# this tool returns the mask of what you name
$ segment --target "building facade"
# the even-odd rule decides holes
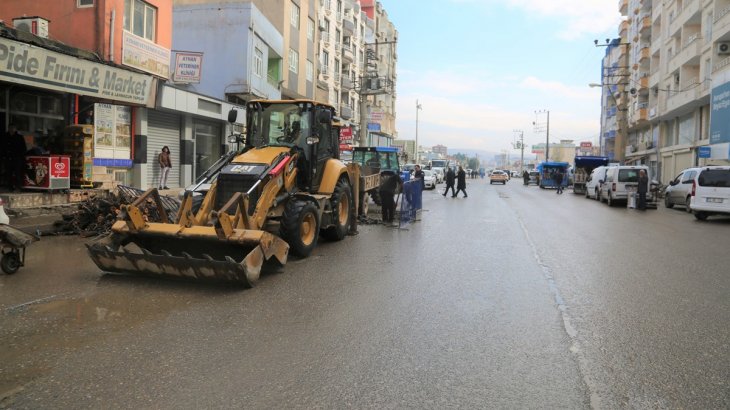
[[[724,0],[676,0],[663,2],[647,0],[621,0],[618,7],[627,20],[620,26],[621,42],[628,44],[627,122],[628,129],[624,154],[624,163],[649,165],[658,179],[663,182],[669,181],[682,170],[688,167],[715,164],[730,164],[730,119],[728,110],[730,82],[730,3]]]

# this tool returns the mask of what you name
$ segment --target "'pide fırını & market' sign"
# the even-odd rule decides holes
[[[154,77],[100,64],[19,42],[0,37],[0,80],[60,91],[136,104],[148,105],[152,94]]]

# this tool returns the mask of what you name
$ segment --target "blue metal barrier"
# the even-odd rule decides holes
[[[399,220],[399,228],[420,219],[420,212],[422,208],[422,183],[420,179],[405,181],[403,187],[403,191],[400,195],[400,204],[398,212]]]

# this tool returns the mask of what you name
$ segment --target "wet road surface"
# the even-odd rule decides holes
[[[363,408],[606,408],[629,407],[674,408],[727,408],[730,404],[730,281],[727,242],[730,219],[718,217],[703,223],[677,209],[642,212],[603,205],[566,192],[562,196],[514,180],[503,186],[468,180],[469,198],[444,198],[434,191],[425,192],[422,220],[404,230],[377,225],[359,226],[360,234],[339,243],[321,243],[309,259],[291,261],[283,270],[271,271],[251,290],[100,273],[86,255],[83,238],[47,237],[28,248],[26,266],[13,276],[0,277],[0,408],[208,408],[212,407]]]

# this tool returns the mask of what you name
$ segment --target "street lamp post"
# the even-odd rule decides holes
[[[422,110],[422,106],[418,103],[418,99],[416,102],[416,120],[415,141],[415,163],[418,164],[419,162],[419,154],[418,135],[418,120],[419,110]]]

